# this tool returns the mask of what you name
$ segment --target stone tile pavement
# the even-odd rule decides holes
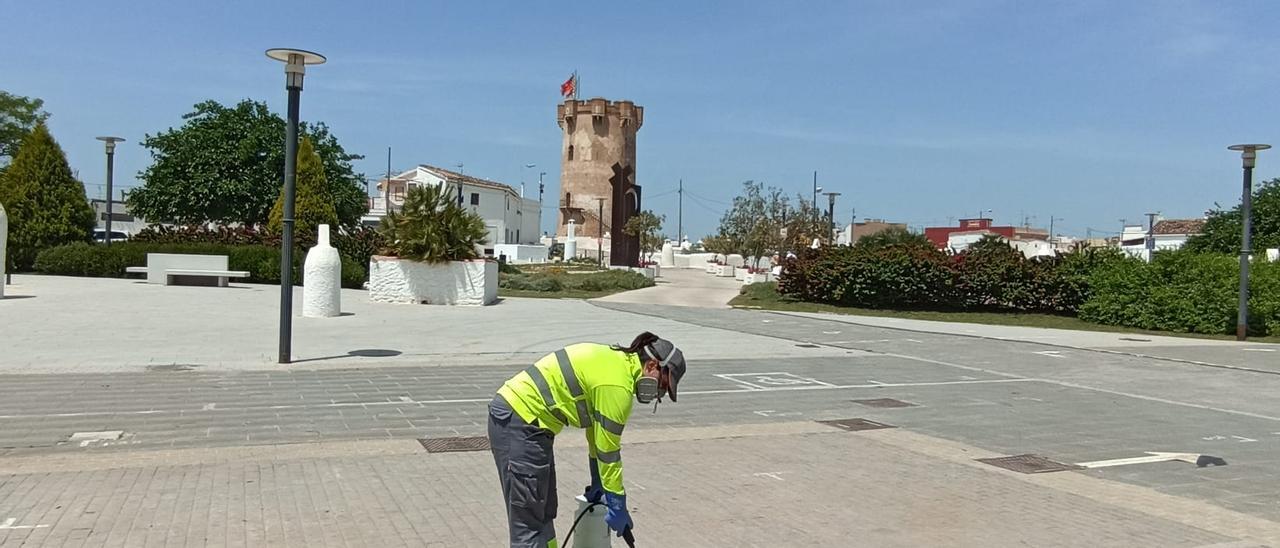
[[[973,462],[986,451],[898,430],[847,433],[811,422],[628,432],[624,455],[638,546],[1257,546],[1280,542],[1280,525],[1206,504],[1070,472],[1026,476]],[[503,546],[506,530],[492,461],[487,452],[428,454],[410,440],[310,444],[6,459],[0,474],[0,546]],[[563,537],[572,517],[572,501],[585,477],[585,450],[577,435],[557,441],[561,503],[558,531]]]

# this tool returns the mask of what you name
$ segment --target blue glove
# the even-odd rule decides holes
[[[591,478],[591,483],[584,493],[584,497],[589,502],[595,503],[600,502],[604,497],[605,493],[603,489],[597,459],[593,458],[588,460]]]
[[[632,528],[633,524],[626,507],[626,496],[606,492],[605,497],[607,509],[606,518],[606,522],[610,528],[620,536],[628,529]]]

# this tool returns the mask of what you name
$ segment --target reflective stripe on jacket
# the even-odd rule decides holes
[[[613,349],[607,345],[590,343],[572,345],[541,358],[534,365],[512,377],[498,391],[522,419],[558,434],[564,425],[585,428],[590,457],[598,459],[603,488],[615,494],[624,494],[620,448],[621,436],[633,404],[635,381],[643,370],[638,356]]]

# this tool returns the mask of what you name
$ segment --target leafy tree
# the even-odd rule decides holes
[[[294,217],[295,221],[295,232],[311,234],[322,224],[338,225],[338,220],[336,211],[329,195],[321,158],[316,152],[309,138],[302,138],[299,146],[296,179],[296,189]],[[268,226],[269,231],[277,234],[283,231],[283,220],[284,194],[282,189],[271,211]]]
[[[797,206],[787,213],[784,248],[793,251],[810,247],[814,239],[829,241],[831,237],[831,227],[829,222],[826,218],[825,212],[814,207],[814,203],[802,195],[797,195]]]
[[[42,110],[43,103],[42,99],[13,95],[0,89],[0,174],[16,155],[20,144],[36,125],[45,121],[49,115]]]
[[[24,138],[12,163],[0,179],[0,203],[4,204],[10,222],[7,256],[9,271],[30,270],[38,252],[42,249],[76,241],[88,241],[95,223],[93,211],[88,203],[82,183],[74,178],[62,149],[53,138],[43,122],[38,122],[30,133]]]
[[[480,256],[477,249],[487,239],[487,231],[482,218],[457,203],[443,185],[428,186],[411,186],[406,193],[404,205],[400,212],[391,211],[383,220],[378,230],[387,244],[387,252],[400,258],[428,262],[442,262],[474,259]]]
[[[665,217],[656,214],[648,209],[630,217],[622,231],[629,236],[638,237],[641,250],[646,256],[642,257],[647,260],[651,257],[653,253],[660,250],[663,243],[663,239],[660,232]]]
[[[738,253],[758,260],[769,253],[782,251],[786,247],[787,233],[784,229],[789,216],[794,216],[787,198],[781,189],[773,187],[765,187],[763,183],[748,181],[743,184],[743,193],[734,198],[732,205],[722,218],[718,232],[719,242],[728,249],[727,253]]]
[[[1219,207],[1207,212],[1207,218],[1202,234],[1190,238],[1185,247],[1193,252],[1238,253],[1241,246],[1241,239],[1243,230],[1240,206],[1238,205],[1228,210],[1224,210]],[[1253,248],[1257,251],[1269,248],[1280,247],[1280,178],[1262,182],[1253,192],[1252,205]]]
[[[201,224],[205,223],[262,225],[266,223],[283,181],[285,120],[269,110],[264,102],[244,100],[231,108],[212,100],[197,104],[194,111],[185,115],[182,127],[147,136],[142,143],[151,153],[154,163],[138,175],[144,185],[130,193],[129,204],[134,213],[151,221],[181,224]],[[367,207],[362,176],[354,171],[350,161],[361,157],[346,153],[324,123],[304,123],[299,126],[300,136],[309,138],[323,165],[324,181],[339,223],[346,228],[355,228]]]

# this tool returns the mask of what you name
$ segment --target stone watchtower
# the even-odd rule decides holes
[[[566,237],[568,222],[572,219],[576,224],[578,237],[595,238],[602,232],[609,235],[610,264],[632,266],[638,264],[639,244],[636,238],[626,236],[621,232],[627,220],[640,209],[640,187],[635,184],[636,134],[643,122],[643,108],[629,101],[610,101],[600,97],[583,101],[570,98],[556,108],[558,123],[563,132],[561,186],[557,236]],[[599,199],[603,199],[603,219],[599,217],[600,205]]]

